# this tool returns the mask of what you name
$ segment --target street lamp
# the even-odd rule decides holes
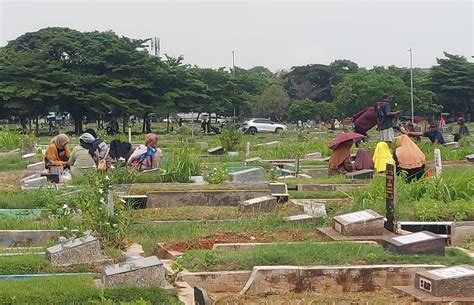
[[[408,49],[408,50],[410,53],[410,78],[411,96],[411,113],[412,123],[414,126],[414,103],[413,84],[413,67],[412,63],[413,59],[412,52],[412,48]]]

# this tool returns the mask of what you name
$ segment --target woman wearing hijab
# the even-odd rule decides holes
[[[107,156],[109,153],[109,146],[101,139],[97,136],[96,132],[92,129],[88,129],[84,132],[90,134],[94,139],[95,140],[91,143],[93,149],[97,155],[99,161],[104,160]]]
[[[152,169],[157,168],[158,164],[160,151],[157,147],[157,140],[158,140],[156,135],[152,133],[146,135],[145,140],[145,145],[141,144],[138,148],[136,148],[129,158],[127,164],[132,165],[139,171],[151,170]]]
[[[359,149],[356,154],[355,158],[354,169],[357,170],[369,169],[372,170],[374,169],[374,163],[368,151],[364,149]]]
[[[386,165],[389,164],[395,164],[395,161],[394,161],[391,153],[387,143],[385,142],[381,142],[377,143],[375,151],[373,156],[374,168],[376,172],[385,172],[386,170]]]
[[[403,171],[407,172],[406,181],[418,180],[423,176],[425,172],[425,155],[411,139],[406,135],[402,135],[397,138],[396,143],[397,147],[394,156],[397,168],[397,172]]]
[[[109,153],[106,159],[108,169],[113,168],[115,165],[120,159],[124,161],[127,161],[129,156],[128,154],[129,152],[125,146],[124,143],[117,139],[111,140]]]
[[[96,169],[96,160],[97,156],[93,148],[92,144],[95,139],[90,133],[85,133],[80,136],[80,145],[75,147],[72,152],[69,162],[71,169],[71,174],[73,178],[78,177],[83,175],[87,172]]]
[[[345,173],[353,171],[352,164],[350,158],[350,150],[354,140],[350,140],[345,142],[340,143],[338,146],[334,148],[329,160],[328,175]]]
[[[68,160],[71,154],[70,152],[69,145],[70,138],[64,133],[59,134],[50,141],[47,147],[44,160],[46,168],[55,167],[66,167],[68,164]]]

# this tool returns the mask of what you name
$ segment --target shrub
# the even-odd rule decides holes
[[[226,168],[214,168],[210,170],[206,173],[204,175],[204,180],[210,183],[211,184],[219,184],[226,180],[229,176]]]
[[[223,128],[221,133],[219,137],[220,142],[223,148],[227,151],[233,151],[238,150],[240,143],[241,145],[242,139],[242,134],[239,130],[235,125],[231,124]]]

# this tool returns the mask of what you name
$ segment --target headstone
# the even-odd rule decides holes
[[[141,286],[157,286],[164,287],[166,283],[165,276],[165,268],[160,260],[155,256],[148,257],[127,261],[126,262],[105,267],[102,271],[102,284],[106,287],[121,285]]]
[[[262,163],[263,159],[259,157],[255,157],[253,158],[245,159],[244,162],[245,165],[253,164]]]
[[[322,156],[321,152],[316,152],[312,153],[309,153],[305,155],[305,160],[319,160],[323,157]]]
[[[384,217],[371,210],[364,210],[356,212],[340,215],[333,217],[333,226],[334,230],[345,236],[361,236],[380,235],[384,233]]]
[[[474,297],[474,267],[469,265],[462,265],[418,272],[415,275],[415,287],[436,297]]]
[[[399,254],[422,255],[432,255],[445,256],[445,238],[441,236],[431,232],[427,231],[423,231],[401,236],[389,238],[383,241],[383,248],[391,252]]]
[[[208,149],[208,153],[211,155],[223,155],[224,153],[224,148],[221,146],[217,146],[219,147],[213,147],[215,148]]]
[[[229,151],[228,154],[228,156],[234,157],[238,157],[239,155],[239,153],[234,151]]]
[[[285,222],[302,222],[310,220],[314,218],[314,216],[306,214],[303,214],[299,215],[294,215],[286,217],[284,219]]]
[[[261,196],[263,197],[254,198],[240,203],[240,211],[245,213],[248,212],[270,212],[274,210],[276,208],[277,204],[277,200],[275,197],[271,196]]]
[[[22,181],[23,185],[21,186],[23,190],[24,189],[36,189],[47,186],[48,182],[48,181],[47,177],[42,176],[42,177],[35,178],[24,180]]]
[[[287,185],[286,183],[276,182],[278,183],[269,183],[270,189],[272,196],[288,196],[288,192]]]
[[[205,289],[200,287],[194,287],[194,301],[196,305],[211,305],[212,303],[210,298],[207,293]]]
[[[22,160],[27,160],[32,158],[36,156],[36,153],[29,153],[21,156]]]
[[[459,143],[457,142],[447,142],[449,143],[445,143],[444,146],[446,147],[453,148],[457,148],[459,147]]]
[[[436,176],[438,177],[441,175],[442,171],[442,164],[441,153],[440,149],[434,149],[434,156],[435,168]]]
[[[474,162],[474,154],[469,154],[471,155],[467,155],[466,158],[469,162]]]
[[[322,217],[326,216],[326,211],[325,206],[323,203],[319,203],[316,202],[312,203],[304,204],[303,207],[304,213],[313,216],[318,217]]]
[[[30,170],[43,170],[45,169],[45,165],[44,162],[38,162],[36,163],[35,163],[27,165],[27,169]]]
[[[362,169],[364,170],[360,170],[346,173],[346,178],[349,179],[373,179],[374,173],[374,171],[369,169]]]
[[[229,182],[231,183],[242,184],[247,184],[262,183],[264,179],[264,170],[261,168],[249,168],[251,169],[247,169],[230,173],[229,174]]]
[[[55,245],[46,249],[46,258],[54,265],[71,265],[76,264],[87,263],[91,262],[95,259],[103,259],[101,252],[99,240],[91,235],[87,236],[73,239],[60,244]]]
[[[395,215],[396,193],[396,187],[395,183],[396,179],[396,167],[392,164],[386,164],[386,188],[385,186],[386,194],[386,215],[387,221],[385,224],[385,228],[391,232],[396,233]]]

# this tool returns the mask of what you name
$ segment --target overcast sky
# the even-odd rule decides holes
[[[186,62],[204,67],[227,67],[232,65],[232,50],[235,50],[235,65],[246,68],[262,64],[272,70],[288,69],[292,66],[319,63],[327,64],[336,59],[349,59],[365,67],[377,65],[407,66],[409,62],[408,48],[413,48],[414,65],[418,67],[428,67],[435,64],[436,57],[442,57],[442,51],[470,57],[474,55],[473,20],[473,1],[421,1],[417,2],[399,1],[312,1],[295,2],[291,1],[222,1],[218,2],[190,1],[73,1],[69,0],[55,1],[10,1],[0,0],[0,47],[24,33],[52,26],[70,27],[81,31],[112,30],[119,35],[134,38],[160,37],[163,53],[175,56],[184,55]]]

